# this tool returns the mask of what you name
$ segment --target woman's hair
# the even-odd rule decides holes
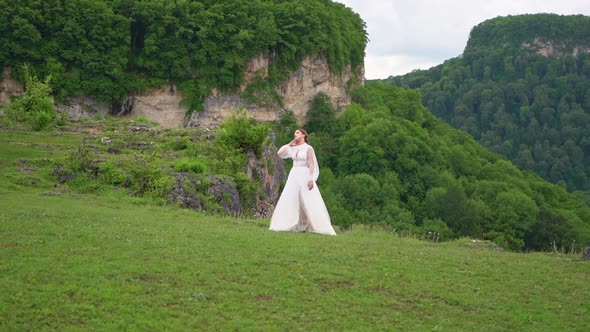
[[[303,128],[299,128],[295,130],[298,131],[299,131],[304,135],[304,139],[305,143],[308,143],[309,141],[309,135],[306,130],[302,129]]]

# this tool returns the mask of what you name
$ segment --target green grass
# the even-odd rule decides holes
[[[50,133],[31,133],[0,129],[0,273],[0,331],[142,330],[275,331],[296,330],[372,331],[378,330],[424,331],[586,331],[590,325],[590,263],[580,262],[578,255],[496,252],[488,244],[467,239],[444,243],[435,243],[400,237],[387,231],[358,227],[333,237],[302,233],[275,233],[268,230],[268,219],[233,218],[202,214],[169,206],[162,206],[140,197],[131,197],[122,189],[102,189],[86,194],[56,184],[50,174],[54,164],[89,135],[84,129]],[[123,136],[115,123],[109,137]],[[174,132],[165,132],[169,140],[177,139]]]
[[[470,240],[439,244],[398,237],[390,233],[358,228],[335,237],[293,233],[275,233],[267,230],[267,220],[220,218],[169,207],[143,206],[94,197],[1,191],[0,196],[3,206],[0,216],[2,258],[0,268],[0,328],[4,330],[355,330],[576,331],[586,330],[590,323],[590,290],[587,286],[590,264],[578,262],[577,257],[539,253],[524,254],[496,252],[485,247],[469,246]]]

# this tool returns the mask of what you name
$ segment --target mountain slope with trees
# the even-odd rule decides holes
[[[530,171],[522,171],[503,157],[484,148],[465,132],[453,128],[436,118],[423,106],[419,91],[399,88],[387,83],[374,82],[351,92],[354,103],[338,116],[325,97],[318,96],[309,114],[310,120],[306,127],[312,131],[311,142],[316,148],[321,167],[320,186],[335,224],[346,227],[359,222],[382,225],[400,232],[442,240],[464,236],[487,239],[512,250],[535,249],[547,250],[551,245],[582,244],[590,243],[590,208],[581,200],[561,187],[549,183]]]
[[[51,87],[58,101],[67,96],[91,96],[117,106],[127,94],[167,82],[176,83],[193,109],[200,110],[204,98],[214,89],[221,91],[236,91],[243,82],[244,67],[251,58],[260,54],[268,57],[272,66],[267,83],[272,84],[284,78],[307,54],[324,54],[332,70],[337,73],[349,64],[353,69],[362,66],[367,38],[364,23],[358,14],[341,4],[326,0],[276,1],[266,0],[207,0],[201,1],[179,0],[174,1],[156,0],[26,0],[20,1],[0,0],[0,67],[11,66],[19,80],[24,81],[22,63],[28,63],[32,74],[41,77],[52,76]]]
[[[455,127],[466,131],[488,148],[509,158],[520,168],[533,171],[550,181],[571,190],[590,191],[590,16],[561,16],[549,14],[497,17],[473,27],[468,43],[462,56],[450,60],[429,70],[415,71],[404,76],[390,77],[386,81],[402,87],[417,88],[421,91],[424,104],[436,115]]]

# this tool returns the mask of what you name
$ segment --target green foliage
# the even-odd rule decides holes
[[[243,151],[212,138],[215,132],[196,130],[192,128],[163,129],[153,124],[142,124],[142,131],[128,130],[137,126],[135,120],[129,120],[108,118],[69,123],[64,130],[49,134],[42,132],[26,132],[16,129],[8,128],[0,134],[0,167],[7,175],[0,181],[0,185],[17,190],[47,190],[51,195],[66,192],[91,194],[97,196],[110,196],[142,204],[152,203],[167,205],[179,203],[179,198],[192,201],[190,207],[211,213],[234,213],[237,207],[227,193],[210,190],[213,185],[226,186],[237,189],[241,206],[240,213],[245,217],[259,212],[258,202],[266,200],[260,178],[246,175],[252,172],[248,165],[254,163],[260,166],[265,160],[257,158],[251,150]]]
[[[204,173],[208,171],[208,167],[206,163],[202,160],[197,160],[186,158],[182,158],[174,162],[173,167],[177,172],[183,172]]]
[[[68,154],[65,161],[65,166],[69,169],[74,172],[79,172],[88,174],[92,176],[96,176],[100,170],[98,163],[97,156],[94,150],[89,147],[85,145],[78,145],[71,150]]]
[[[16,68],[25,62],[30,63],[35,74],[53,77],[51,84],[58,101],[68,96],[88,95],[115,105],[131,92],[142,91],[149,87],[169,82],[175,83],[183,93],[191,110],[200,110],[204,99],[214,89],[222,91],[238,91],[244,82],[243,73],[250,59],[256,56],[268,57],[270,65],[268,75],[247,91],[250,96],[265,99],[276,99],[276,94],[267,95],[269,86],[281,79],[291,69],[296,68],[306,55],[317,54],[325,56],[333,72],[339,72],[347,66],[357,70],[363,63],[365,47],[368,39],[364,23],[358,14],[341,4],[330,1],[306,0],[294,2],[264,0],[248,1],[233,0],[213,1],[118,0],[22,1],[0,0],[0,66],[10,65]]]
[[[569,190],[590,190],[590,160],[588,130],[590,123],[590,54],[576,51],[590,46],[590,18],[586,16],[561,16],[549,14],[536,14],[493,18],[474,27],[464,53],[460,58],[450,59],[443,64],[426,71],[416,71],[400,77],[391,77],[386,80],[399,86],[420,89],[424,103],[434,114],[455,127],[466,131],[491,150],[508,158],[518,167],[535,172],[550,182],[564,186]]]
[[[274,134],[276,142],[290,142],[293,138],[293,134],[295,130],[299,127],[295,116],[293,112],[287,111],[288,112],[281,113],[279,121],[274,123],[272,130]]]
[[[455,238],[454,232],[449,228],[445,222],[438,218],[434,219],[424,219],[422,226],[423,238],[430,241],[443,241]]]
[[[252,152],[259,156],[261,153],[269,132],[269,128],[267,124],[257,124],[253,119],[248,118],[245,110],[239,110],[230,116],[222,125],[216,137],[216,140],[223,145],[241,151],[245,153]]]
[[[308,121],[305,128],[310,132],[322,132],[331,133],[336,122],[336,109],[332,105],[329,96],[324,93],[318,93],[312,101],[311,107],[307,113]]]
[[[57,118],[57,114],[51,98],[51,88],[49,84],[52,79],[49,75],[44,81],[40,81],[36,76],[32,76],[29,70],[29,66],[24,65],[25,85],[25,90],[23,94],[15,98],[8,106],[6,111],[6,115],[9,119],[18,123],[24,123],[31,129],[37,131],[51,129]]]
[[[142,156],[136,155],[129,163],[128,173],[130,180],[132,193],[139,196],[146,195],[158,198],[163,198],[167,196],[172,184],[172,180],[160,166],[156,163],[154,163],[151,156]]]
[[[126,186],[129,180],[128,176],[123,167],[122,162],[114,160],[110,160],[105,162],[98,165],[99,169],[99,177],[101,181],[109,185],[116,186]]]
[[[334,223],[344,228],[357,224],[383,225],[398,232],[436,241],[466,236],[490,240],[508,250],[546,250],[550,243],[563,244],[574,241],[579,244],[590,241],[589,208],[584,202],[560,188],[520,170],[507,160],[486,150],[468,135],[438,121],[421,104],[419,96],[415,91],[401,89],[389,84],[374,82],[351,92],[354,102],[336,119],[330,132],[310,133],[322,170],[327,170],[329,179],[324,182],[320,176],[321,189]],[[564,205],[568,207],[569,214],[563,214]]]

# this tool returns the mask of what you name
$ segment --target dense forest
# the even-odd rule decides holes
[[[266,82],[258,82],[259,88],[272,85],[283,78],[291,69],[296,68],[304,56],[318,53],[326,56],[332,69],[336,72],[351,64],[353,69],[362,65],[367,37],[363,21],[358,15],[344,5],[327,0],[305,0],[291,1],[269,0],[200,0],[142,0],[0,0],[0,67],[12,66],[18,79],[24,82],[23,63],[28,63],[32,74],[41,77],[51,77],[50,85],[58,101],[67,96],[93,96],[116,107],[127,94],[167,82],[175,83],[182,91],[192,109],[197,110],[202,107],[202,101],[214,88],[221,91],[236,90],[243,82],[243,72],[248,60],[259,54],[267,56],[271,59],[272,68]]]
[[[472,29],[468,43],[462,56],[450,60],[429,70],[415,71],[404,76],[390,77],[386,81],[402,87],[419,88],[422,93],[423,102],[434,114],[453,126],[467,132],[488,148],[509,158],[520,168],[533,171],[550,181],[571,190],[590,191],[590,16],[561,16],[549,14],[538,14],[495,18],[481,23]]]
[[[462,236],[489,239],[505,248],[516,250],[529,249],[548,249],[551,244],[586,243],[590,242],[590,207],[563,188],[549,183],[530,171],[521,171],[505,158],[484,148],[465,132],[455,129],[438,119],[422,105],[420,93],[416,90],[407,90],[385,83],[373,83],[352,92],[354,103],[338,116],[325,97],[320,95],[315,99],[306,128],[311,130],[311,144],[317,147],[321,170],[319,184],[335,224],[348,226],[362,220],[366,223],[384,225],[398,231],[446,239]]]

